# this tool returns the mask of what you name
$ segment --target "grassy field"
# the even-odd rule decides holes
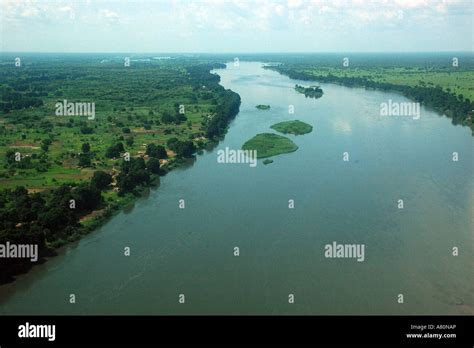
[[[280,154],[294,152],[299,148],[291,140],[283,136],[271,133],[261,133],[246,142],[242,147],[243,150],[257,150],[257,158],[263,158],[275,156]]]
[[[311,132],[313,128],[312,126],[304,122],[298,120],[294,120],[292,121],[286,121],[275,124],[270,127],[271,128],[275,130],[284,134],[288,134],[301,135],[306,134]]]
[[[364,77],[377,82],[382,82],[413,87],[422,84],[429,86],[440,86],[443,90],[454,93],[470,100],[474,102],[474,71],[450,69],[441,69],[414,67],[413,68],[405,67],[400,67],[382,68],[378,67],[372,68],[350,68],[346,69],[331,67],[314,67],[301,69],[301,71],[314,76],[327,76],[331,74],[338,77]]]
[[[446,52],[442,53],[341,53],[286,55],[274,55],[272,60],[259,57],[266,62],[265,68],[275,70],[296,80],[321,83],[334,83],[350,87],[359,87],[399,93],[434,110],[443,116],[451,118],[452,124],[470,127],[474,135],[474,67],[474,55],[469,52]],[[304,91],[304,87],[300,86],[300,91]]]

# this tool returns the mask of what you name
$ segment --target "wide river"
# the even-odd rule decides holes
[[[241,94],[242,105],[225,138],[217,147],[200,155],[191,167],[175,170],[161,179],[161,185],[136,203],[134,207],[117,215],[102,227],[10,284],[0,287],[0,314],[461,314],[474,313],[473,228],[474,185],[473,166],[473,139],[469,128],[451,125],[450,120],[422,107],[421,118],[380,116],[380,103],[410,101],[396,94],[323,84],[324,96],[319,99],[306,98],[293,89],[295,83],[307,84],[262,68],[262,63],[242,63],[217,70],[223,86]],[[314,126],[313,132],[302,136],[288,136],[300,147],[296,152],[277,156],[270,165],[226,164],[217,163],[217,150],[226,148],[239,149],[244,142],[258,133],[273,132],[269,127],[275,122],[298,119]],[[324,246],[333,242],[364,244],[365,260],[325,258]],[[271,110],[263,111],[255,109],[256,104],[270,104]],[[178,207],[179,199],[185,200],[185,210]],[[70,293],[76,296],[76,304],[69,303]],[[124,247],[130,247],[131,256],[124,256]],[[185,304],[179,303],[179,294],[185,294]],[[288,207],[288,200],[295,200],[294,210]],[[403,199],[404,209],[398,209],[398,199]],[[343,152],[348,152],[350,161],[343,161]],[[459,247],[459,256],[453,256],[453,247]],[[458,152],[459,160],[453,162],[453,152]],[[234,247],[239,247],[240,256],[234,256]],[[289,293],[294,295],[294,303],[289,303]],[[294,105],[294,114],[289,113],[289,105]],[[398,302],[399,294],[403,295],[403,303]]]

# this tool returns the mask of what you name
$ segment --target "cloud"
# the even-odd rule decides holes
[[[85,42],[90,42],[91,37],[85,38],[87,29],[94,30],[94,40],[98,30],[114,43],[126,45],[125,36],[135,37],[135,31],[143,34],[151,45],[159,45],[163,42],[174,41],[176,45],[201,48],[214,42],[216,48],[237,43],[243,47],[277,47],[280,51],[291,47],[295,49],[348,49],[353,46],[374,45],[384,47],[384,42],[395,43],[394,49],[403,45],[415,47],[418,42],[430,40],[430,46],[469,47],[464,43],[472,38],[472,21],[473,9],[470,0],[132,0],[0,0],[0,24],[9,21],[8,25],[2,25],[4,35],[13,38],[25,37],[24,32],[44,33],[50,37],[67,34]],[[378,43],[364,43],[363,39],[379,37]],[[444,36],[444,41],[433,40],[433,33]],[[449,41],[448,37],[455,37],[459,39]],[[184,37],[190,40],[180,40]]]
[[[100,11],[101,16],[108,19],[118,19],[119,17],[119,15],[115,12],[108,9],[103,9],[105,10]]]
[[[67,5],[65,6],[60,7],[57,9],[61,12],[69,12],[73,11],[73,8],[71,6]]]
[[[287,4],[288,8],[292,9],[293,8],[297,8],[301,6],[302,4],[303,6],[303,0],[288,0]]]
[[[27,7],[29,8],[24,8],[21,12],[21,16],[24,17],[34,17],[38,16],[39,12],[38,8],[34,7]]]
[[[180,26],[192,30],[223,30],[244,29],[265,31],[280,28],[285,29],[289,26],[303,25],[309,28],[321,25],[330,26],[329,21],[340,26],[359,27],[365,25],[397,23],[401,17],[414,16],[428,20],[435,20],[441,16],[449,16],[456,12],[472,13],[471,1],[455,0],[311,0],[177,0],[141,2],[139,1],[132,4],[137,8],[150,8],[150,12],[154,12],[154,7],[163,7],[163,11],[156,16],[172,18],[178,21]],[[110,22],[120,20],[119,9],[126,5],[127,1],[109,1],[93,2],[76,0],[71,2],[59,0],[55,1],[15,0],[0,0],[4,18],[38,18],[42,16],[58,18],[64,12],[73,13],[82,9],[95,8],[99,21],[104,19]],[[107,8],[103,9],[97,8],[105,4]]]

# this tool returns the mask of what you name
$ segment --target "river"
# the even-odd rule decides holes
[[[223,86],[241,94],[242,105],[225,138],[213,149],[199,156],[191,167],[174,170],[161,179],[161,185],[136,202],[132,210],[121,212],[100,228],[12,283],[0,287],[0,314],[463,314],[474,313],[473,228],[474,185],[473,166],[473,139],[467,127],[453,126],[450,120],[422,107],[420,119],[380,116],[380,103],[410,101],[398,94],[323,84],[324,96],[319,99],[306,98],[292,89],[296,83],[309,85],[263,68],[259,62],[240,62],[239,67],[228,63],[228,68],[216,70]],[[311,133],[299,136],[288,135],[300,148],[295,152],[274,157],[274,163],[265,166],[260,159],[255,169],[246,164],[223,164],[217,162],[217,150],[226,148],[239,149],[243,143],[258,133],[273,132],[269,127],[274,123],[293,119],[304,121],[314,127]],[[364,244],[365,260],[325,258],[324,246],[333,242]],[[254,107],[259,104],[269,104],[272,108],[265,112]],[[452,152],[459,153],[459,162],[452,161]],[[459,247],[459,256],[452,256],[452,247]],[[184,210],[177,207],[180,199],[186,201]],[[404,199],[404,209],[398,209],[398,199]],[[294,209],[287,208],[290,198],[296,203]],[[179,294],[185,294],[185,303],[178,303]],[[350,161],[343,161],[343,152],[348,152]],[[130,247],[130,256],[124,256],[124,247]],[[75,295],[76,303],[69,303],[70,293]],[[234,257],[234,247],[239,247],[240,255]],[[294,114],[289,114],[289,105],[294,105]],[[294,294],[294,303],[289,303],[289,294]],[[400,293],[405,303],[398,303]]]

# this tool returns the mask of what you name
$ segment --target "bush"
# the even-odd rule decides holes
[[[81,133],[84,134],[92,134],[93,132],[93,128],[86,126],[84,126],[80,128]]]

